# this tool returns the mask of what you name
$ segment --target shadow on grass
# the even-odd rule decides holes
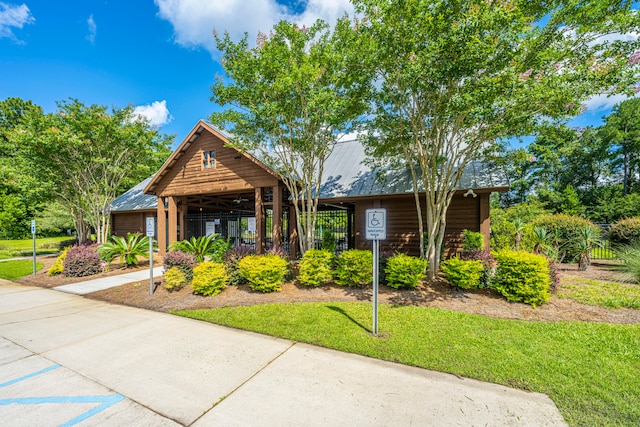
[[[368,333],[372,333],[372,330],[363,325],[358,321],[352,317],[344,310],[342,308],[330,305],[325,306],[331,310],[339,313],[346,317],[350,321],[358,326]]]

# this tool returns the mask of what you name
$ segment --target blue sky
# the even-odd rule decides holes
[[[319,17],[331,22],[346,12],[352,15],[353,11],[348,0],[222,0],[81,0],[58,2],[47,0],[0,0],[0,99],[15,97],[33,101],[48,112],[55,111],[57,101],[75,97],[83,103],[122,107],[130,104],[135,106],[165,133],[176,135],[176,145],[183,139],[200,118],[206,118],[217,106],[210,101],[210,87],[217,73],[222,74],[217,58],[212,31],[229,31],[237,41],[246,30],[253,41],[258,30],[266,32],[281,18],[308,25]],[[571,123],[580,126],[601,124],[601,119],[619,99],[598,98],[588,103],[589,110]]]

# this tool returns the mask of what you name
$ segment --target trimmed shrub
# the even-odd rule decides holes
[[[193,276],[192,285],[193,293],[208,296],[213,296],[218,294],[226,287],[227,279],[226,269],[223,263],[213,262],[202,262],[193,269]]]
[[[484,236],[481,232],[476,232],[465,229],[462,231],[463,245],[463,252],[478,251],[483,251],[485,242],[484,241]]]
[[[193,278],[193,269],[198,263],[195,256],[192,254],[181,251],[173,251],[165,254],[163,258],[163,264],[165,271],[170,269],[176,267],[181,270],[184,276],[187,283],[191,282]]]
[[[342,252],[337,258],[337,265],[335,273],[335,283],[345,286],[363,287],[372,284],[373,280],[373,260],[372,251],[352,249]]]
[[[81,246],[74,247],[68,251],[63,262],[63,275],[70,277],[83,277],[97,274],[102,271],[101,265],[102,261],[96,251],[96,247],[94,246],[81,245]]]
[[[223,261],[227,269],[228,283],[231,285],[242,285],[248,282],[242,277],[238,269],[238,262],[245,257],[253,254],[252,250],[248,247],[242,246],[237,246],[229,250],[225,255]]]
[[[637,241],[640,241],[640,217],[635,217],[633,218],[628,218],[620,220],[612,225],[609,230],[609,235],[612,246],[630,245]]]
[[[441,270],[445,277],[450,283],[452,285],[464,289],[476,289],[480,287],[484,269],[484,265],[482,261],[478,260],[461,260],[458,256],[444,261],[441,264]]]
[[[494,256],[497,262],[496,274],[492,286],[509,301],[520,301],[535,307],[549,300],[551,280],[548,260],[543,256],[519,251],[504,250],[495,252]]]
[[[271,254],[265,255],[250,255],[243,258],[238,262],[238,269],[241,276],[249,282],[251,288],[256,291],[265,292],[279,291],[289,270],[289,263],[281,257]]]
[[[386,282],[387,286],[397,289],[402,287],[407,288],[415,288],[419,286],[424,276],[425,271],[427,267],[427,261],[414,257],[403,254],[396,254],[386,260],[386,264],[384,269]]]
[[[588,227],[594,228],[598,228],[594,223],[586,219],[580,217],[563,214],[557,214],[543,216],[536,219],[531,223],[530,227],[542,227],[546,229],[547,233],[551,235],[552,244],[557,250],[560,263],[564,260],[572,262],[578,262],[580,255],[580,251],[574,243],[579,240],[581,231]]]
[[[54,263],[47,272],[47,276],[53,276],[62,274],[64,269],[64,261],[66,257],[68,252],[72,248],[68,247],[63,249],[60,255],[56,259]]]
[[[332,252],[328,250],[317,250],[314,249],[306,251],[299,265],[299,274],[297,278],[300,283],[307,286],[312,286],[316,287],[331,280],[332,276],[332,265],[334,257]]]
[[[460,255],[460,259],[464,261],[481,261],[483,265],[483,270],[479,286],[481,288],[487,288],[491,287],[491,281],[495,273],[495,267],[496,265],[495,260],[492,254],[486,251],[470,251],[468,252],[464,252]]]
[[[184,272],[178,267],[172,267],[164,272],[164,278],[165,288],[170,291],[177,290],[188,284]]]

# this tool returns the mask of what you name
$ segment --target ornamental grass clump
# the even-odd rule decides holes
[[[400,288],[415,288],[419,286],[424,277],[427,266],[427,261],[404,254],[396,254],[386,260],[384,269],[386,282],[387,286],[397,289]]]
[[[493,254],[497,262],[496,274],[493,280],[493,287],[509,301],[520,301],[535,307],[549,300],[551,280],[548,259],[543,256],[520,251],[502,250]]]
[[[82,245],[71,248],[67,253],[63,263],[63,275],[70,277],[83,277],[97,274],[102,271],[101,265],[102,261],[99,255],[97,254],[95,245]]]
[[[289,263],[281,257],[273,254],[265,255],[250,255],[243,258],[238,262],[238,269],[240,274],[249,284],[252,290],[263,292],[267,292],[280,291],[285,278],[289,270]]]
[[[373,281],[373,261],[372,252],[365,250],[352,249],[342,252],[337,258],[337,265],[335,273],[335,281],[338,285],[357,287],[364,287],[370,285]]]
[[[225,266],[223,263],[215,262],[203,262],[193,269],[193,279],[191,285],[192,285],[193,293],[206,296],[213,296],[219,294],[222,290],[226,288],[228,279]]]
[[[306,286],[311,286],[316,287],[321,285],[330,281],[332,277],[332,265],[334,258],[333,253],[328,250],[319,250],[314,249],[306,251],[299,265],[299,269],[298,282]]]
[[[615,254],[617,258],[623,261],[623,265],[622,268],[625,273],[637,283],[640,283],[640,239],[632,243],[618,246],[615,250]]]

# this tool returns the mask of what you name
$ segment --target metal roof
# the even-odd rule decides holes
[[[356,139],[337,143],[325,164],[322,184],[320,190],[320,199],[348,198],[412,193],[412,179],[408,168],[398,169],[374,170],[366,163],[367,155],[365,147]],[[472,189],[476,190],[485,189],[503,190],[509,187],[507,176],[503,172],[490,167],[482,162],[476,161],[467,166],[458,186],[459,190]],[[126,211],[150,209],[157,209],[157,196],[144,194],[144,190],[152,180],[152,176],[117,198],[112,204],[112,211]],[[221,131],[207,122],[200,121],[227,138],[228,134]],[[268,168],[268,159],[261,160],[255,152],[250,154]]]
[[[125,211],[148,210],[157,209],[157,196],[144,194],[144,190],[155,175],[155,174],[144,180],[114,200],[111,205],[111,211]]]
[[[411,174],[409,168],[395,169],[389,167],[385,170],[374,170],[366,163],[367,155],[365,147],[357,140],[338,142],[325,164],[323,183],[320,189],[320,199],[400,194],[413,192]],[[509,186],[506,174],[489,167],[484,163],[477,161],[468,165],[465,170],[458,186],[458,190],[471,189],[502,189]]]

